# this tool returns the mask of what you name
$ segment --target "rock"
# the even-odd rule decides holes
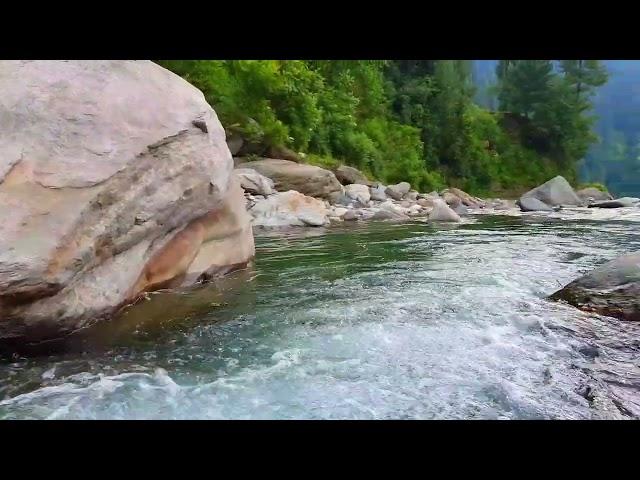
[[[576,194],[585,205],[588,205],[592,201],[602,201],[613,200],[613,198],[609,192],[605,192],[593,187],[589,187],[576,191]]]
[[[461,203],[456,207],[452,209],[459,215],[463,215],[468,213],[468,207],[464,205]]]
[[[512,200],[501,200],[500,199],[492,201],[491,206],[493,209],[498,210],[504,210],[516,208],[517,206],[516,202]]]
[[[355,168],[346,165],[342,165],[336,169],[335,174],[338,181],[344,185],[356,184],[360,184],[369,186],[371,183],[364,174]]]
[[[535,211],[552,211],[553,209],[548,205],[534,197],[522,197],[516,202],[522,211],[526,212]]]
[[[575,280],[549,297],[553,300],[562,300],[584,311],[593,312],[623,320],[640,321],[640,251],[619,257],[597,268],[586,275]]]
[[[240,164],[240,168],[251,168],[274,181],[275,189],[279,191],[283,191],[294,190],[308,196],[324,198],[330,198],[330,195],[335,192],[342,192],[343,187],[338,181],[333,173],[329,171],[316,166],[304,164],[300,164],[287,160],[267,158]]]
[[[346,221],[350,221],[357,220],[359,217],[356,210],[350,209],[352,210],[349,210],[344,214],[342,218]]]
[[[234,171],[239,177],[242,188],[246,191],[254,194],[267,196],[275,192],[274,187],[274,182],[270,179],[260,174],[255,170],[247,168],[236,168]]]
[[[333,215],[339,218],[341,218],[345,216],[345,214],[350,210],[346,208],[334,208],[332,214],[333,212]]]
[[[442,199],[446,202],[446,204],[455,209],[456,208],[462,204],[462,200],[456,195],[448,191],[444,191],[442,195]]]
[[[252,225],[267,227],[294,226],[320,226],[325,225],[328,221],[329,212],[323,201],[312,197],[306,196],[296,191],[291,190],[286,192],[279,192],[272,195],[262,202],[257,202],[250,212],[254,219]]]
[[[228,147],[232,156],[235,156],[241,149],[244,143],[243,138],[238,134],[230,134],[226,141]]]
[[[385,192],[387,187],[384,186],[384,185],[378,184],[370,187],[370,196],[371,200],[380,201],[385,201],[387,200],[387,196]]]
[[[285,147],[281,146],[276,147],[270,146],[266,151],[267,155],[269,158],[286,160],[298,163],[302,161],[302,159],[299,154]]]
[[[557,176],[524,194],[521,198],[535,198],[550,206],[564,205],[575,206],[582,205],[582,202],[565,178],[561,176]]]
[[[409,183],[405,182],[401,182],[395,185],[389,185],[385,190],[386,195],[396,200],[401,200],[409,191],[411,187]]]
[[[328,200],[331,205],[341,205],[346,206],[354,204],[355,200],[347,196],[344,191],[337,191],[339,192],[334,192],[329,195]]]
[[[411,201],[414,202],[418,199],[418,197],[419,193],[416,191],[409,191],[406,196],[406,199]]]
[[[428,208],[432,208],[434,205],[434,203],[432,199],[421,198],[417,200],[417,204],[423,207]]]
[[[368,185],[358,184],[349,184],[344,187],[346,196],[355,200],[364,205],[368,204],[370,197],[370,191]]]
[[[407,213],[408,213],[409,216],[415,216],[420,215],[423,209],[420,205],[416,204],[414,204],[409,208]]]
[[[425,195],[425,198],[430,199],[440,199],[441,197],[438,192],[434,191],[431,192]]]
[[[451,188],[447,191],[456,196],[461,200],[462,204],[468,207],[473,208],[478,208],[482,207],[486,205],[482,200],[476,198],[461,190],[457,188]]]
[[[408,220],[409,218],[407,215],[398,210],[396,206],[389,204],[382,204],[379,209],[375,212],[371,218],[371,220]]]
[[[245,264],[254,256],[254,244],[243,192],[233,170],[233,163],[220,122],[200,91],[176,75],[149,61],[4,61],[0,62],[0,132],[0,203],[2,210],[0,241],[0,343],[15,345],[61,337],[108,317],[146,291],[193,283],[212,270],[235,264]]]
[[[460,216],[447,205],[443,199],[437,199],[433,200],[434,204],[433,208],[429,214],[428,219],[431,221],[460,222],[461,220]]]
[[[408,200],[404,200],[400,202],[400,205],[401,207],[406,209],[412,206],[412,202],[411,202]]]
[[[628,197],[623,197],[618,199],[592,203],[588,205],[591,208],[616,208],[633,207],[636,203],[634,198]]]

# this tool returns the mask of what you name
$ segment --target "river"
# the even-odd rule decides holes
[[[640,325],[581,312],[569,306],[550,302],[544,298],[573,279],[612,258],[640,248],[640,209],[611,211],[578,209],[545,216],[522,214],[469,216],[459,225],[434,225],[416,221],[403,224],[373,223],[256,233],[256,265],[206,288],[175,294],[156,293],[115,322],[103,325],[78,347],[62,354],[0,360],[0,419],[581,419],[640,418]]]

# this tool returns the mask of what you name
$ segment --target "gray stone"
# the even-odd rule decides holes
[[[377,184],[377,185],[370,187],[370,196],[371,200],[380,201],[385,201],[387,200],[387,196],[385,192],[387,188],[383,185]]]
[[[249,168],[238,168],[234,170],[235,174],[239,177],[242,188],[247,192],[255,194],[268,196],[275,192],[274,187],[274,182],[270,179]]]
[[[344,187],[346,196],[355,200],[364,206],[366,206],[370,199],[370,191],[368,186],[361,184],[349,184]]]
[[[554,211],[551,207],[538,199],[533,197],[521,197],[517,203],[521,210],[525,212],[536,211]]]
[[[411,187],[409,183],[405,182],[401,182],[395,185],[388,185],[385,191],[386,195],[396,200],[401,200],[409,191]]]
[[[297,226],[322,226],[328,222],[329,211],[322,200],[307,196],[292,190],[285,192],[279,192],[272,195],[262,202],[257,202],[250,211],[254,219],[252,225],[266,227]]]
[[[571,206],[579,206],[583,203],[563,176],[557,176],[524,194],[521,198],[535,198],[550,206],[564,205]]]
[[[434,205],[433,208],[429,214],[428,219],[431,221],[458,222],[462,221],[461,220],[460,216],[447,205],[444,200],[440,199],[433,200]]]
[[[356,210],[350,209],[344,214],[342,218],[346,221],[351,221],[356,220],[360,217],[359,216]]]

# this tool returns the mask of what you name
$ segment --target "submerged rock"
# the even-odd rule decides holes
[[[640,321],[640,251],[619,257],[597,268],[586,275],[573,281],[549,297],[553,300],[562,300],[584,311],[594,312],[624,320]]]
[[[0,342],[18,344],[58,337],[87,326],[109,316],[143,292],[195,282],[210,270],[249,261],[254,255],[253,237],[240,183],[233,173],[233,163],[220,122],[200,91],[176,75],[149,61],[4,61],[0,62],[0,132],[0,203],[2,210],[0,241]]]

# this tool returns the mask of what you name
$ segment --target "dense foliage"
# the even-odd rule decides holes
[[[301,61],[249,60],[227,61],[204,60],[200,61],[166,61],[158,62],[201,89],[218,114],[227,131],[240,133],[260,153],[271,147],[285,147],[304,154],[307,161],[328,166],[347,163],[384,182],[408,181],[422,192],[453,184],[477,194],[529,188],[560,172],[573,179],[576,164],[593,140],[587,111],[592,90],[606,80],[600,66],[589,61],[563,61],[558,73],[548,61],[500,61],[498,93],[500,108],[508,114],[491,112],[475,104],[471,62],[456,60],[419,61]]]

